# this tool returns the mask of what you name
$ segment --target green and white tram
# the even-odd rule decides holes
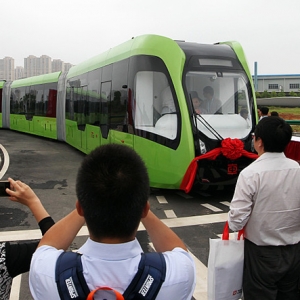
[[[117,143],[126,145],[135,149],[145,161],[149,173],[151,186],[159,188],[182,189],[188,192],[193,185],[202,188],[216,186],[234,184],[240,171],[256,157],[251,151],[251,134],[257,121],[254,89],[251,76],[242,47],[236,42],[225,42],[211,45],[176,41],[158,35],[143,35],[130,40],[72,68],[66,73],[48,74],[52,79],[42,81],[44,85],[50,84],[56,85],[56,92],[43,92],[43,98],[33,101],[37,84],[34,78],[25,78],[21,86],[19,81],[11,83],[10,110],[9,128],[62,140],[83,152],[88,153],[97,146],[109,143]],[[47,127],[45,123],[49,118],[56,120],[55,136],[42,133]],[[202,105],[201,113],[195,110],[192,99],[197,96]],[[23,103],[16,93],[16,89],[25,89]],[[36,123],[44,122],[42,127],[27,125],[26,121]],[[209,100],[206,89],[212,90],[213,96]],[[56,105],[50,103],[56,94]],[[54,117],[50,106],[57,111]],[[43,119],[36,120],[43,113]],[[241,115],[242,109],[247,115]]]

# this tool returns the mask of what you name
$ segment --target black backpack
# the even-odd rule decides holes
[[[165,279],[166,267],[165,259],[162,253],[153,252],[149,253],[141,253],[141,259],[138,267],[138,271],[132,281],[123,294],[124,300],[151,300],[155,299]],[[91,292],[88,287],[82,272],[83,272],[81,258],[81,254],[74,252],[63,252],[58,258],[56,265],[55,278],[59,294],[62,300],[69,300],[73,299],[80,300],[86,300]]]

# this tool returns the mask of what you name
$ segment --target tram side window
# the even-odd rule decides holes
[[[37,85],[35,88],[36,94],[35,113],[36,116],[43,116],[44,106],[44,87],[41,83],[41,85]]]
[[[16,95],[15,91],[16,93],[15,89],[11,89],[10,98],[10,113],[12,114],[16,114],[18,109],[17,110],[16,103]]]
[[[86,117],[88,108],[87,97],[87,93],[88,89],[87,84],[87,73],[77,77],[73,78],[68,81],[67,84],[66,107],[66,117],[71,120],[73,120],[77,122],[78,127],[83,127],[80,129],[84,129],[87,122]]]
[[[32,119],[35,114],[36,99],[37,95],[37,91],[35,86],[30,86],[29,92],[29,96],[27,100],[27,104],[26,117],[27,120],[32,120]]]
[[[84,126],[86,123],[86,118],[88,106],[87,103],[87,86],[79,86],[81,87],[74,88],[74,115],[75,119],[77,122],[78,126]]]
[[[73,78],[67,81],[66,96],[66,118],[71,120],[78,121],[80,118],[78,108],[78,103],[80,99],[81,83],[80,79],[78,78]]]
[[[127,59],[113,64],[112,79],[112,93],[109,105],[110,116],[109,117],[109,124],[110,128],[115,130],[127,132],[128,131],[127,122],[127,94],[128,66],[129,60]]]
[[[10,100],[11,100],[10,107],[12,115],[13,114],[24,114],[24,106],[25,94],[26,88],[24,87],[20,87],[16,88],[12,88]]]
[[[88,77],[87,98],[87,102],[88,106],[86,108],[86,113],[87,113],[86,117],[87,123],[91,124],[92,125],[99,125],[100,123],[99,109],[100,99],[100,95],[101,73],[101,69],[97,69],[88,73]]]
[[[136,102],[135,107],[135,115],[134,119],[136,128],[151,132],[171,139],[175,139],[177,134],[177,119],[175,103],[172,92],[165,74],[160,72],[146,71],[141,71],[136,74],[135,81],[135,93],[134,98]]]
[[[65,109],[66,113],[66,119],[73,120],[74,118],[74,88],[71,86],[70,81],[67,81],[66,88],[66,105]]]

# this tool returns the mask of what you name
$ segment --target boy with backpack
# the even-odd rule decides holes
[[[115,293],[124,294],[125,299],[146,299],[152,293],[152,299],[164,300],[169,299],[184,300],[191,299],[195,286],[195,266],[193,260],[184,244],[176,234],[156,217],[149,209],[149,180],[146,168],[142,160],[135,151],[124,145],[109,144],[97,148],[85,157],[77,174],[76,191],[77,195],[76,210],[54,225],[43,237],[32,259],[30,274],[30,289],[34,299],[63,299],[65,293],[69,294],[70,299],[85,299],[86,295],[79,297],[80,288],[85,284],[90,292],[100,287],[108,287],[95,294],[95,299],[116,299]],[[78,251],[81,255],[77,266],[70,268],[71,262],[61,262],[62,248],[66,250],[85,221],[89,232],[89,238]],[[135,236],[141,220],[156,250],[163,254],[156,256],[149,264],[148,255],[141,255],[143,251]],[[63,277],[63,273],[67,273],[71,276]],[[128,292],[129,286],[134,287]],[[142,257],[147,257],[144,263]],[[58,281],[62,282],[62,289]],[[137,273],[141,273],[137,279]]]

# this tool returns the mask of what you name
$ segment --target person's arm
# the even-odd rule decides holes
[[[70,245],[85,222],[85,219],[79,215],[76,209],[69,214],[54,225],[47,231],[39,243],[38,247],[45,245],[51,246],[57,249],[62,249],[67,250]]]
[[[45,218],[50,216],[42,204],[40,200],[31,188],[26,184],[19,180],[16,181],[10,178],[8,178],[8,179],[10,183],[10,189],[6,189],[7,194],[9,194],[9,199],[12,201],[20,203],[26,206],[30,209],[38,223]]]
[[[39,225],[42,235],[54,224],[53,220],[49,215],[43,206],[40,200],[30,187],[24,183],[20,181],[15,181],[9,177],[10,189],[6,189],[6,191],[9,195],[9,200],[20,203],[26,206],[30,209]],[[29,271],[30,264],[32,256],[38,245],[39,241],[28,241],[30,242],[18,243],[14,243],[6,242],[5,245],[6,258],[5,262],[9,275],[13,278],[18,275]]]
[[[152,242],[155,248],[158,252],[170,251],[177,247],[179,247],[187,251],[187,249],[185,245],[179,237],[167,226],[149,210],[147,216],[141,220],[144,226],[147,231]]]
[[[253,199],[255,191],[255,187],[241,174],[238,178],[233,197],[230,206],[230,210],[228,213],[228,220],[229,228],[235,232],[240,230],[244,228],[244,227],[248,221],[252,211]]]

